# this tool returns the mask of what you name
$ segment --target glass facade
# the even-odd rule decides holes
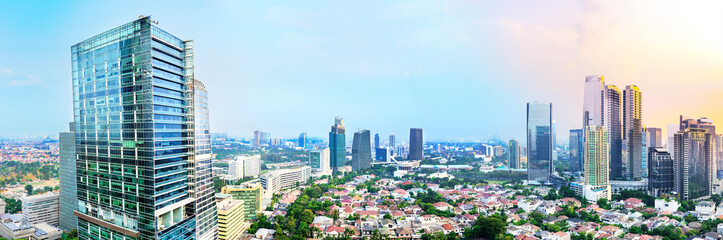
[[[552,158],[552,108],[552,103],[541,103],[535,102],[527,104],[527,138],[528,160],[528,181],[540,183],[549,183],[553,165]]]
[[[355,133],[353,138],[352,151],[352,170],[356,171],[371,168],[371,147],[370,130],[362,130]]]
[[[713,177],[712,156],[712,138],[710,133],[706,129],[694,128],[688,128],[679,132],[674,135],[675,143],[675,162],[676,160],[675,172],[678,173],[676,180],[676,184],[680,199],[685,200],[695,200],[705,198],[711,194]]]
[[[199,171],[194,164],[197,159],[196,155],[210,154],[210,149],[204,149],[203,144],[194,149],[195,130],[191,114],[204,110],[194,111],[193,98],[193,77],[192,43],[183,41],[152,25],[151,17],[142,17],[135,21],[110,30],[72,46],[71,50],[73,84],[78,211],[79,239],[197,239],[197,199],[199,188],[188,188],[194,182],[203,182],[200,178],[210,175]],[[205,138],[208,133],[199,135]]]
[[[420,128],[411,128],[410,131],[410,137],[409,150],[408,159],[411,160],[422,160],[423,158],[423,130]]]
[[[60,178],[60,193],[59,228],[65,231],[69,231],[77,228],[77,217],[72,213],[78,208],[77,199],[76,163],[75,154],[75,144],[74,123],[70,122],[70,132],[62,132],[59,134],[60,160],[60,168],[59,172]]]
[[[345,134],[345,129],[342,118],[337,117],[329,135],[330,159],[331,167],[334,173],[338,172],[338,168],[344,167],[346,163],[346,157]]]
[[[584,135],[582,129],[571,129],[569,132],[569,158],[570,170],[573,172],[580,172],[584,171],[583,162],[583,154],[582,152],[584,148],[583,146],[584,142]]]

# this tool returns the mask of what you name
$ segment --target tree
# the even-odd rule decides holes
[[[688,223],[696,222],[697,220],[697,218],[692,216],[693,215],[689,214],[685,216],[684,215],[684,220]]]
[[[388,213],[384,215],[383,218],[386,219],[390,219],[391,220],[393,218],[391,214]]]
[[[610,210],[611,209],[611,205],[608,203],[608,199],[604,198],[600,198],[602,199],[598,199],[596,203],[597,203],[597,205],[604,209]]]
[[[301,213],[300,220],[301,222],[309,224],[312,223],[315,216],[315,215],[311,210],[307,209]]]
[[[32,195],[33,193],[33,189],[34,189],[32,185],[29,184],[25,186],[25,190],[26,190],[28,195]]]
[[[464,233],[465,238],[480,238],[493,239],[498,235],[504,233],[506,225],[506,216],[502,215],[495,214],[485,218],[481,216],[477,219],[471,228],[467,229]]]

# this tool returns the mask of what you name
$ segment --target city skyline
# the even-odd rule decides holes
[[[129,4],[102,3],[95,6],[76,2],[52,3],[12,2],[0,11],[0,34],[25,37],[0,39],[0,102],[13,102],[0,105],[0,110],[13,113],[17,117],[0,119],[0,124],[14,127],[0,129],[0,135],[49,134],[64,130],[64,122],[71,121],[71,88],[67,80],[71,78],[67,61],[69,46],[106,29],[133,20],[140,14],[153,15],[161,27],[185,36],[196,36],[198,70],[211,93],[211,124],[215,132],[226,132],[240,136],[250,136],[254,129],[264,129],[278,136],[293,137],[304,131],[311,136],[325,136],[328,118],[343,116],[351,129],[366,129],[386,135],[391,132],[404,133],[408,127],[425,127],[427,140],[477,140],[501,133],[505,138],[524,139],[524,106],[527,101],[551,101],[556,107],[557,135],[565,136],[569,129],[581,128],[579,114],[585,75],[603,74],[609,82],[621,86],[634,83],[646,92],[643,104],[644,126],[662,128],[676,121],[677,115],[704,116],[719,121],[723,120],[723,113],[714,110],[723,105],[717,94],[723,92],[720,69],[723,50],[716,43],[723,41],[723,30],[710,27],[721,18],[710,12],[717,7],[699,8],[693,5],[604,2],[529,2],[540,7],[519,8],[507,3],[420,2],[416,4],[384,3],[354,6],[287,3],[253,3],[245,5],[223,2],[201,5],[190,4],[169,9],[161,2],[146,4],[142,8]],[[189,20],[183,12],[190,9],[201,9],[212,14],[204,18]],[[349,101],[363,97],[365,92],[374,97],[363,104]],[[702,93],[686,81],[692,81],[708,86]],[[673,11],[692,14],[682,14],[674,20],[668,19],[666,12]],[[70,13],[92,8],[98,9],[80,17]],[[378,18],[371,22],[357,21],[368,13]],[[669,101],[667,97],[681,94],[687,101]],[[230,26],[229,30],[201,27],[210,25]],[[314,91],[326,92],[327,96],[309,96]],[[689,107],[695,102],[708,102],[703,106]],[[246,74],[223,71],[238,68]],[[503,92],[513,92],[526,96],[520,98]],[[340,99],[322,109],[329,99]],[[351,90],[362,83],[369,83],[357,91]],[[248,39],[243,32],[254,32],[254,37]],[[424,113],[433,109],[441,112],[433,115]],[[482,124],[467,126],[469,119]],[[389,54],[384,59],[376,55],[383,52]],[[215,46],[229,46],[225,52]],[[646,18],[638,17],[643,8]],[[240,42],[229,47],[230,40]],[[74,29],[58,26],[80,26]]]

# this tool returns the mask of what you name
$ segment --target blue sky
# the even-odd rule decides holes
[[[233,135],[250,136],[254,129],[269,131],[274,136],[291,137],[307,131],[311,136],[326,137],[335,116],[343,117],[349,130],[368,129],[383,136],[395,131],[399,139],[406,139],[410,127],[423,127],[426,140],[474,140],[500,133],[506,137],[523,138],[525,129],[525,103],[534,100],[553,102],[559,139],[567,139],[567,129],[580,126],[583,84],[586,74],[604,74],[608,82],[622,87],[636,83],[644,93],[644,122],[651,127],[676,122],[676,114],[716,117],[723,102],[719,96],[723,89],[721,77],[723,30],[715,25],[722,20],[712,10],[670,3],[645,2],[529,1],[524,4],[468,1],[369,1],[357,2],[307,1],[211,2],[183,1],[14,1],[0,3],[0,113],[0,135],[36,134],[63,131],[72,117],[72,95],[70,73],[70,46],[94,35],[136,19],[140,15],[152,15],[161,28],[183,39],[195,39],[196,73],[210,91],[211,126],[214,132],[227,132]],[[679,83],[682,78],[708,85],[706,91],[688,96],[690,101],[707,102],[706,106],[696,107],[669,100],[678,91],[696,91],[693,87]],[[670,11],[677,12],[676,21],[667,20]]]

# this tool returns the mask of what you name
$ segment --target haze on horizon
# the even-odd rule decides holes
[[[410,127],[422,127],[426,140],[478,140],[498,134],[524,142],[525,124],[525,102],[552,101],[559,142],[566,142],[569,128],[580,128],[584,79],[588,75],[604,75],[606,82],[622,88],[630,84],[638,85],[643,93],[643,121],[646,126],[665,128],[668,123],[676,123],[680,114],[696,118],[705,116],[723,125],[723,28],[722,1],[674,1],[526,1],[524,5],[513,2],[443,1],[393,2],[389,1],[341,2],[322,1],[242,2],[223,1],[171,4],[167,1],[81,2],[12,1],[0,3],[0,82],[0,136],[53,133],[67,130],[67,122],[72,121],[72,96],[70,66],[70,46],[109,29],[134,20],[140,15],[152,15],[161,28],[181,38],[195,40],[196,75],[209,89],[211,131],[249,137],[255,129],[271,132],[272,137],[294,137],[303,131],[314,137],[326,138],[335,116],[342,116],[349,132],[367,128],[385,138],[393,131],[399,140],[406,140]]]

